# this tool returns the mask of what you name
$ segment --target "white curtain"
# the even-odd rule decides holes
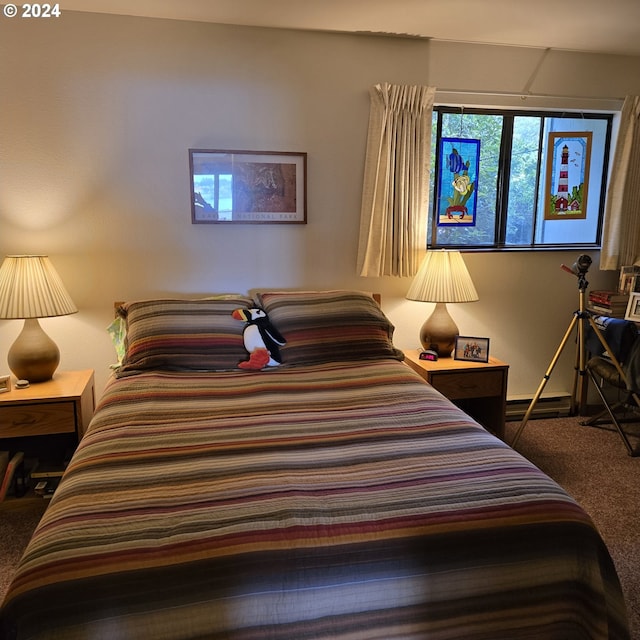
[[[362,201],[358,259],[358,269],[361,276],[376,277],[385,275],[414,276],[426,249],[426,240],[432,115],[435,87],[394,85],[385,83],[376,85],[370,89],[370,113]]]
[[[600,270],[614,270],[626,265],[632,265],[640,255],[640,96],[627,96],[623,106],[618,137],[606,199],[600,266]]]

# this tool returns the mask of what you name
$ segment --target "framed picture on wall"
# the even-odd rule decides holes
[[[307,154],[290,152],[213,150],[189,149],[192,224],[235,224],[239,223],[264,224],[305,224],[307,219],[306,196],[306,176]]]

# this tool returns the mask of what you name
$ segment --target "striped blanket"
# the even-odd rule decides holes
[[[390,359],[355,363],[330,363],[257,372],[193,373],[149,372],[110,381],[94,419],[27,549],[0,613],[1,638],[25,640],[194,640],[402,639],[570,639],[629,638],[618,580],[606,548],[587,515],[556,483],[464,414],[399,361]]]

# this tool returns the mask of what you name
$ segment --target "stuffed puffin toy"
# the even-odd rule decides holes
[[[247,323],[243,332],[244,345],[250,356],[248,360],[238,363],[240,368],[258,370],[268,366],[278,366],[281,362],[279,347],[287,342],[270,322],[265,311],[259,308],[251,308],[245,309],[241,308],[232,311],[232,317]]]

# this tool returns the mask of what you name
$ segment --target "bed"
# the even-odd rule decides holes
[[[272,292],[250,297],[224,296],[195,300],[153,300],[128,303],[122,309],[127,331],[122,364],[109,382],[92,421],[24,555],[0,612],[1,637],[5,640],[152,640],[451,639],[570,639],[629,638],[619,581],[606,547],[587,514],[552,480],[457,408],[406,366],[392,342],[393,327],[368,294],[340,291]],[[247,360],[246,329],[235,310],[263,308],[279,342],[279,365],[250,370],[237,365]]]

